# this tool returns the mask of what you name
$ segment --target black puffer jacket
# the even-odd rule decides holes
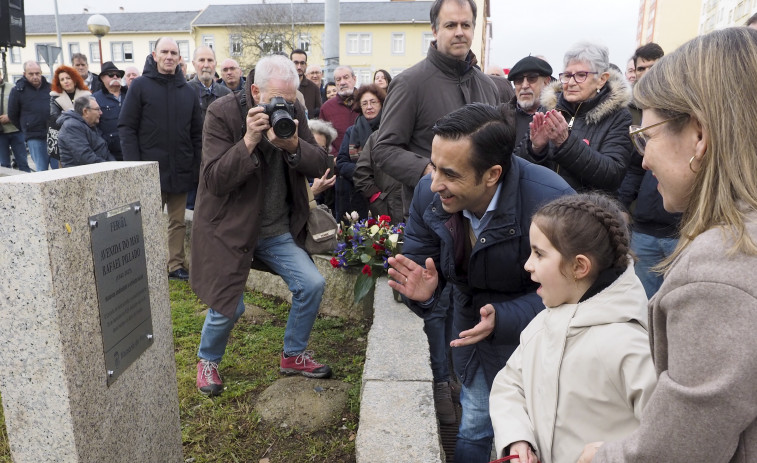
[[[148,54],[142,76],[135,79],[129,87],[128,92],[121,109],[118,126],[124,161],[159,161],[161,191],[168,193],[183,193],[191,190],[198,181],[202,147],[202,119],[199,99],[187,82],[178,65],[175,74],[162,74],[158,72],[156,63],[152,56]]]
[[[536,162],[551,168],[563,177],[576,191],[601,190],[611,195],[615,195],[625,175],[634,148],[627,130],[631,124],[631,115],[627,107],[631,99],[630,87],[621,74],[610,70],[610,77],[598,95],[582,103],[575,114],[577,105],[564,101],[561,82],[557,81],[542,91],[541,104],[545,111],[556,109],[560,111],[568,122],[575,117],[569,137],[561,146],[556,147],[551,144],[540,153],[534,153],[530,141],[528,143],[528,156]]]
[[[25,140],[36,139],[45,139],[47,132],[47,121],[50,114],[50,95],[51,87],[43,75],[40,87],[36,89],[24,76],[19,80],[11,91],[8,104],[8,115],[11,122],[24,133]]]
[[[57,121],[61,127],[58,138],[60,157],[61,163],[66,167],[85,165],[102,162],[115,161],[115,157],[109,151],[105,140],[97,127],[90,127],[79,113],[72,111],[64,111]]]

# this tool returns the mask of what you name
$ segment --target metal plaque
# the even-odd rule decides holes
[[[89,217],[95,278],[98,298],[107,382],[108,386],[152,344],[153,336],[146,259],[144,248],[142,219],[140,201]]]

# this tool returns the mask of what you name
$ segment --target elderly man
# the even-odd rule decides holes
[[[414,189],[421,178],[432,170],[430,159],[433,134],[431,130],[437,120],[468,103],[479,102],[496,105],[500,102],[499,92],[491,78],[478,69],[476,57],[470,50],[473,40],[477,7],[473,0],[435,0],[430,9],[431,27],[435,40],[430,44],[426,58],[394,78],[384,105],[377,143],[372,154],[374,160],[383,171],[403,184],[402,196],[404,213],[407,218]],[[450,393],[450,383],[455,381],[450,374],[447,352],[451,328],[450,303],[450,291],[446,290],[432,312],[424,315],[424,329],[429,343],[432,372],[435,384],[434,395],[439,419],[444,424],[455,424],[455,412]],[[465,424],[473,422],[462,420],[459,442],[463,442],[476,432]],[[472,412],[463,406],[464,418]],[[455,367],[463,368],[464,364]]]
[[[540,99],[542,90],[551,82],[552,67],[545,60],[532,56],[527,56],[516,63],[512,68],[507,78],[515,84],[515,95],[509,102],[509,106],[515,111],[516,127],[516,142],[514,154],[532,161],[528,155],[526,146],[528,141],[529,127],[534,115],[540,108]]]
[[[130,66],[125,69],[124,81],[124,85],[127,87],[130,86],[133,80],[137,78],[140,74],[138,69],[134,66]]]
[[[109,151],[106,143],[100,134],[97,125],[100,121],[101,109],[94,96],[88,95],[77,98],[74,102],[74,111],[64,111],[57,121],[61,126],[58,139],[60,156],[63,167],[69,167],[111,161],[115,161],[114,157]]]
[[[305,226],[309,210],[306,177],[320,178],[327,169],[325,152],[317,146],[304,115],[304,108],[295,100],[299,79],[294,64],[284,56],[269,56],[258,61],[247,82],[255,81],[240,94],[227,95],[210,106],[205,124],[202,167],[192,234],[192,254],[193,270],[190,283],[198,297],[209,306],[198,349],[197,386],[203,394],[218,395],[224,388],[217,368],[224,354],[231,330],[245,309],[243,293],[252,260],[264,263],[284,280],[292,292],[292,302],[279,360],[281,373],[323,378],[331,376],[331,368],[314,360],[307,344],[318,311],[325,285],[325,281],[304,249]],[[275,96],[296,107],[293,116],[298,122],[298,131],[289,138],[279,138],[271,127],[269,116],[261,105],[269,104]]]
[[[93,94],[97,91],[100,90],[102,85],[97,76],[90,72],[88,68],[88,61],[86,55],[79,53],[72,54],[72,65],[78,72]]]
[[[353,125],[359,114],[353,110],[354,97],[356,81],[355,75],[351,67],[347,66],[338,66],[334,72],[334,77],[337,87],[337,97],[331,99],[327,101],[321,106],[320,115],[320,119],[330,122],[337,131],[337,137],[332,144],[335,152],[339,151],[347,128]]]
[[[321,96],[321,100],[322,102],[326,100],[325,93],[325,86],[323,80],[323,72],[321,66],[316,64],[312,64],[307,66],[306,73],[306,77],[313,83],[318,86]]]
[[[320,92],[320,87],[316,85],[306,77],[307,61],[307,53],[301,49],[295,49],[290,54],[290,58],[295,65],[300,79],[300,84],[298,89],[304,98],[306,108],[308,112],[308,118],[313,119],[318,118],[322,100]]]
[[[46,139],[47,131],[47,120],[50,115],[50,96],[51,86],[42,75],[40,65],[34,61],[28,61],[23,64],[24,73],[10,92],[7,114],[11,123],[22,130],[30,154],[34,162],[36,171],[48,170],[48,165],[54,169],[58,167],[58,161],[48,156]]]
[[[98,127],[107,144],[109,152],[119,161],[123,159],[120,143],[120,139],[118,129],[118,122],[123,102],[126,96],[127,87],[121,85],[121,79],[124,75],[124,71],[118,69],[113,63],[109,61],[103,64],[99,78],[103,85],[101,89],[93,94],[93,96],[102,110],[102,114],[99,118]]]
[[[186,227],[184,218],[187,193],[197,183],[202,149],[202,118],[199,100],[192,88],[188,86],[179,66],[180,55],[176,41],[168,37],[162,37],[156,42],[154,51],[146,59],[142,77],[133,81],[129,91],[129,96],[124,102],[118,125],[124,161],[159,161],[159,167],[162,205],[167,207],[169,220],[168,229],[168,248],[169,252],[168,269],[170,279],[188,280],[189,274],[185,266],[184,242]]]
[[[544,306],[524,266],[530,254],[528,227],[537,206],[574,191],[557,174],[541,166],[534,165],[512,155],[514,132],[512,125],[496,108],[482,104],[471,104],[444,116],[434,125],[431,157],[432,173],[421,179],[415,190],[404,238],[403,254],[389,259],[390,286],[400,292],[409,307],[419,314],[429,314],[440,301],[444,287],[454,287],[454,333],[460,337],[451,342],[455,369],[463,384],[461,399],[463,411],[455,453],[455,461],[485,463],[490,460],[493,432],[488,406],[489,393],[495,376],[503,367],[519,343],[520,333]]]
[[[232,59],[228,58],[221,63],[221,84],[236,93],[242,90],[244,85],[244,79],[242,76],[242,71],[238,62]]]

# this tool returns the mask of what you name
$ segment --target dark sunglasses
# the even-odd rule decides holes
[[[117,73],[109,73],[105,74],[105,75],[111,78],[118,78],[116,77],[120,78]]]

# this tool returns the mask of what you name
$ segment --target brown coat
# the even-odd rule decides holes
[[[650,338],[653,358],[658,376],[658,384],[643,413],[640,427],[627,439],[602,445],[594,459],[594,463],[615,462],[664,462],[669,463],[712,462],[757,463],[757,279],[753,270],[757,267],[757,257],[740,253],[729,255],[733,240],[716,227],[697,236],[675,263],[666,276],[663,284],[649,304]],[[757,213],[752,213],[746,231],[754,241],[757,237]]]
[[[260,229],[258,217],[262,210],[265,193],[266,167],[261,153],[276,148],[264,139],[250,154],[242,139],[244,135],[244,124],[239,107],[243,92],[223,96],[208,107],[203,132],[203,148],[199,184],[192,231],[192,253],[191,286],[200,299],[215,310],[228,317],[233,316],[248,276]],[[296,154],[289,156],[282,152],[289,167],[288,184],[291,210],[290,221],[290,232],[298,244],[303,245],[309,208],[305,177],[321,177],[326,169],[326,153],[317,146],[304,116],[306,110],[297,102],[299,148]],[[246,86],[246,101],[252,102],[249,86]]]

